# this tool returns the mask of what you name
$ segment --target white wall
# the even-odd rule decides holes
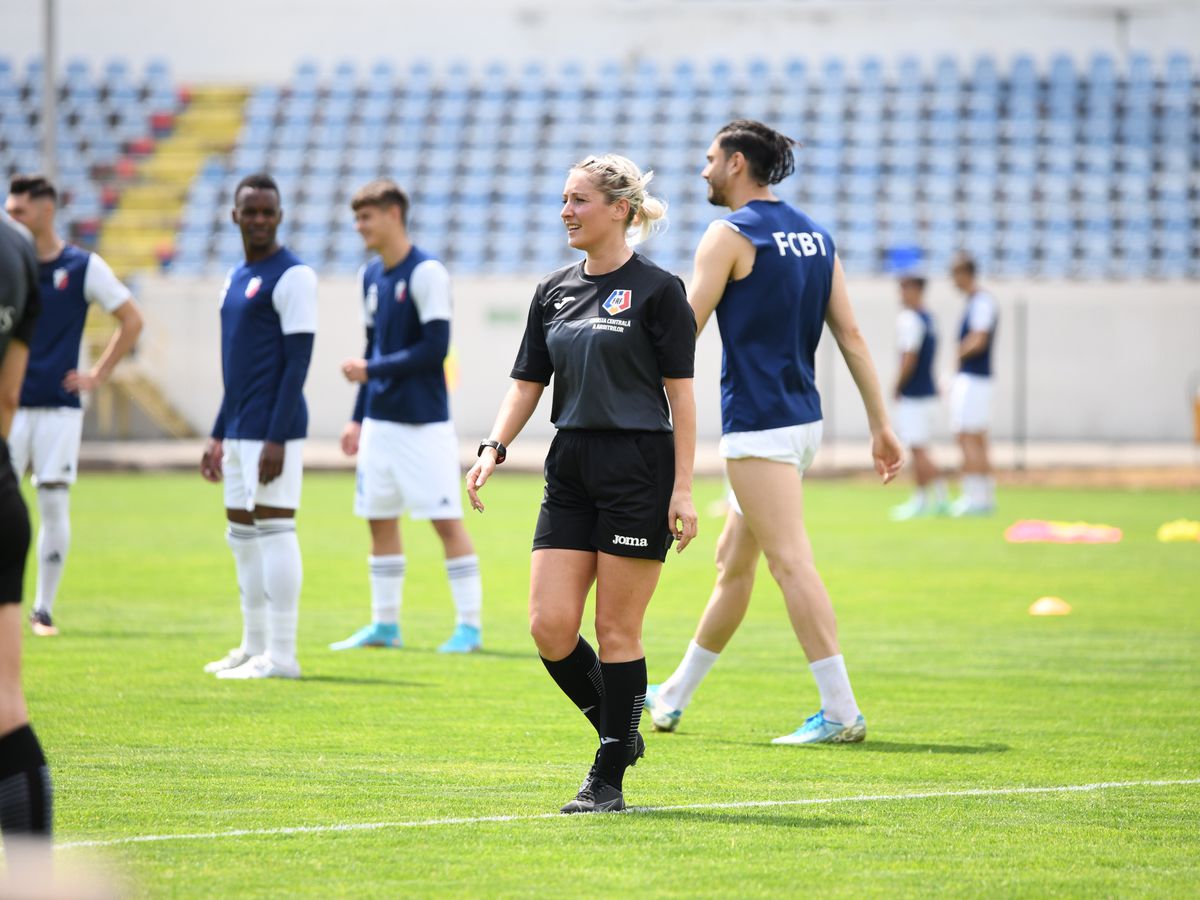
[[[1001,319],[995,352],[996,371],[995,437],[1013,435],[1015,405],[1016,302],[1028,303],[1027,436],[1036,440],[1181,441],[1191,439],[1191,391],[1200,377],[1200,298],[1194,285],[1175,283],[1092,284],[1013,282],[996,287]],[[219,327],[216,302],[220,280],[171,280],[155,277],[138,279],[135,289],[148,317],[139,355],[166,393],[199,432],[208,432],[220,395]],[[453,341],[460,379],[451,404],[461,437],[486,434],[504,393],[536,277],[456,280]],[[341,380],[336,364],[344,357],[361,354],[362,334],[352,279],[325,279],[320,288],[320,327],[306,391],[314,437],[336,437],[350,414],[355,391]],[[886,384],[895,374],[894,323],[898,306],[895,285],[888,280],[853,280],[851,287],[857,315]],[[866,435],[866,422],[852,381],[827,333],[818,356],[818,384],[824,398],[828,439],[848,439]],[[702,437],[719,435],[719,339],[713,326],[700,339],[697,368],[698,423]],[[947,282],[930,286],[929,299],[943,337],[938,360],[939,373],[949,378],[962,301]],[[544,398],[526,433],[544,436],[550,433],[548,398]]]
[[[364,63],[383,57],[402,64],[413,57],[432,59],[581,61],[646,57],[661,59],[801,55],[815,62],[833,54],[853,59],[870,53],[886,58],[905,53],[961,55],[1031,53],[1042,59],[1061,50],[1082,58],[1100,49],[1120,54],[1131,48],[1159,56],[1193,46],[1200,31],[1200,5],[1190,0],[1126,0],[1118,5],[1097,0],[905,0],[618,0],[586,6],[554,0],[465,0],[444,4],[358,0],[204,0],[118,0],[59,0],[61,58],[81,57],[97,61],[120,55],[140,64],[153,56],[168,59],[178,79],[193,82],[283,81],[305,56],[327,63],[349,58]],[[41,0],[0,0],[0,55],[20,60],[39,53]],[[1118,8],[1130,12],[1126,25],[1117,17]]]

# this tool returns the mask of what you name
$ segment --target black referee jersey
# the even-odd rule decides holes
[[[4,214],[0,212],[0,361],[4,356],[10,340],[15,338],[28,346],[31,342],[35,323],[40,310],[38,283],[38,263],[31,239]]]
[[[662,379],[694,377],[695,321],[681,279],[635,252],[627,262],[612,272],[596,276],[586,275],[583,261],[550,274],[537,287],[529,310],[526,328],[511,378],[548,384],[554,375],[551,421],[559,429],[672,431]]]

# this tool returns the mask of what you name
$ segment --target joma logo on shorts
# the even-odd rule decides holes
[[[646,538],[640,538],[621,535],[614,535],[612,544],[617,545],[643,547],[649,546]]]

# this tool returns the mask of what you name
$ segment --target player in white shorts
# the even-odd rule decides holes
[[[989,460],[987,432],[989,427],[992,386],[992,358],[997,322],[997,308],[994,298],[978,285],[976,264],[968,254],[958,253],[952,262],[951,275],[956,287],[963,293],[966,303],[958,344],[959,371],[955,378],[950,395],[951,426],[962,452],[962,493],[950,508],[953,515],[987,515],[995,510],[995,484]]]
[[[277,242],[277,230],[282,218],[279,190],[271,176],[258,174],[244,177],[234,190],[234,219],[242,233],[246,262],[230,272],[222,291],[220,307],[224,398],[201,460],[201,475],[211,482],[224,481],[227,540],[234,557],[243,615],[242,643],[204,669],[222,679],[300,678],[296,644],[302,565],[295,520],[302,489],[302,452],[309,419],[303,394],[317,323],[317,278],[315,272]]]
[[[482,648],[482,590],[478,559],[463,523],[457,437],[450,416],[444,365],[449,346],[451,307],[449,275],[442,263],[412,243],[406,229],[409,197],[391,180],[378,179],[362,187],[351,200],[357,228],[367,248],[379,254],[360,273],[367,342],[364,356],[342,361],[342,375],[360,387],[352,420],[343,431],[341,445],[346,455],[358,455],[354,511],[370,524],[371,554],[368,559],[373,621],[346,639],[329,645],[333,650],[403,646],[399,622],[407,560],[403,552],[399,520],[402,515],[430,521],[443,544],[446,571],[457,617],[454,632],[438,649],[444,653],[469,653]]]
[[[902,443],[910,449],[913,458],[916,487],[912,498],[891,510],[891,519],[900,521],[927,514],[944,514],[948,512],[946,484],[932,458],[930,445],[939,414],[939,404],[934,375],[934,364],[937,346],[937,332],[934,319],[924,305],[925,278],[912,272],[901,277],[899,282],[902,305],[897,321],[897,343],[900,354],[900,363],[894,388],[896,432]]]
[[[33,234],[39,262],[39,283],[44,310],[36,325],[18,410],[9,439],[14,471],[19,479],[29,467],[37,494],[40,518],[36,599],[29,619],[34,635],[47,636],[58,634],[51,616],[70,546],[69,489],[76,479],[83,423],[81,394],[95,390],[108,379],[117,363],[132,349],[142,329],[142,315],[130,292],[100,256],[65,243],[55,230],[57,193],[53,185],[41,176],[17,176],[12,179],[5,209]],[[98,361],[87,372],[79,369],[81,339],[91,303],[113,316],[119,326]]]

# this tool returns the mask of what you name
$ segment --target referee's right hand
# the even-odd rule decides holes
[[[478,491],[484,486],[495,470],[497,456],[494,448],[486,447],[482,452],[477,461],[466,475],[467,491],[472,508],[481,513],[485,510],[485,505],[479,500]]]

